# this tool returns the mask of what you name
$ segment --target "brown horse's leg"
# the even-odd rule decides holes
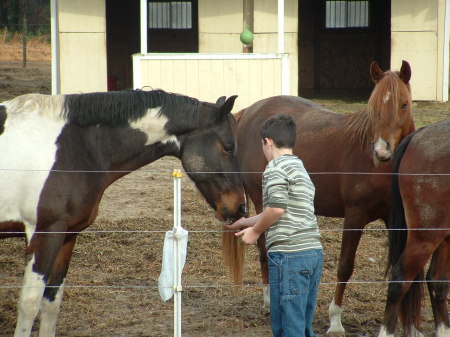
[[[76,235],[74,235],[65,241],[58,253],[54,262],[44,294],[41,308],[40,325],[40,336],[55,336],[56,330],[56,325],[63,294],[63,285],[68,269],[73,250],[76,240]]]
[[[261,275],[263,286],[264,306],[269,308],[270,304],[269,281],[268,268],[267,253],[265,244],[266,244],[265,236],[261,235],[258,240],[257,243],[259,254],[259,258],[261,271]]]
[[[340,255],[337,276],[337,283],[333,300],[329,307],[329,311],[330,327],[327,332],[327,335],[334,336],[343,336],[345,333],[341,320],[342,306],[343,298],[346,287],[346,283],[350,278],[353,272],[356,252],[362,235],[362,230],[368,221],[360,219],[356,220],[353,218],[346,217],[344,221],[344,230],[342,236]]]
[[[264,306],[268,308],[270,305],[269,279],[268,266],[267,255],[265,235],[261,235],[257,241],[257,245],[259,254],[259,258],[261,275],[263,286],[263,294]],[[262,211],[262,206],[261,201],[257,202],[253,200],[262,200],[254,197],[252,200],[254,204],[256,214],[260,214]]]
[[[449,282],[445,281],[450,279],[450,236],[448,240],[443,242],[434,253],[427,276],[427,283],[431,301],[435,323],[437,337],[446,336],[450,333],[450,326],[449,322],[447,296],[449,289]]]
[[[391,281],[389,284],[383,322],[379,336],[393,336],[399,315],[401,314],[405,332],[407,337],[416,331],[415,328],[419,325],[420,313],[420,306],[423,294],[421,290],[422,288],[422,283],[412,283],[422,271],[426,263],[435,249],[437,243],[426,241],[422,238],[416,236],[414,232],[410,232],[405,248],[397,262],[392,268],[391,273]],[[408,305],[405,304],[407,300]]]

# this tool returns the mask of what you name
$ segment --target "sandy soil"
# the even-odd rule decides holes
[[[58,336],[173,336],[173,301],[162,302],[157,291],[157,279],[160,273],[164,232],[172,228],[173,192],[171,171],[180,167],[180,163],[174,158],[164,158],[118,180],[105,193],[96,222],[85,233],[80,234],[72,261],[58,326]],[[220,226],[213,217],[212,211],[187,178],[182,179],[182,224],[190,231],[189,250],[183,278],[182,326],[183,336],[270,336],[269,312],[262,304],[262,290],[255,246],[248,248],[243,288],[230,286],[228,274],[221,261]],[[343,323],[350,337],[376,335],[382,317],[386,291],[386,283],[383,278],[385,258],[386,235],[380,222],[368,226],[369,230],[364,233],[358,253],[355,272],[345,297]],[[22,277],[24,241],[18,239],[6,239],[0,243],[0,336],[11,336],[15,325],[16,307]],[[318,336],[323,336],[328,328],[327,308],[332,297],[339,254],[342,223],[341,219],[319,218],[326,256],[322,284],[320,288],[315,326]],[[50,93],[49,64],[40,64],[23,69],[16,64],[0,63],[0,102],[26,92]],[[447,104],[415,103],[416,116],[422,115],[424,123],[433,118],[441,119],[450,118]],[[317,98],[318,102],[333,110],[351,112],[362,108],[366,102]],[[432,315],[427,301],[424,316],[424,334],[430,337],[432,326]]]

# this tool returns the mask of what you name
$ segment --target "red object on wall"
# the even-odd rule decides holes
[[[117,76],[108,76],[107,81],[107,90],[110,91],[116,91],[117,89],[117,83],[118,79]]]

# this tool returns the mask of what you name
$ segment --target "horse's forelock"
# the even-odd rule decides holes
[[[398,118],[397,109],[398,111],[399,102],[404,96],[408,97],[408,101],[411,102],[411,95],[408,87],[400,78],[398,72],[388,71],[375,87],[369,99],[367,112],[371,120],[373,125],[376,120],[387,118]],[[389,116],[388,113],[396,114]]]

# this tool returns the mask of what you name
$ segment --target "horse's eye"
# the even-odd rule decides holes
[[[228,153],[232,153],[233,151],[233,145],[231,144],[224,144],[223,147],[224,151]]]
[[[402,107],[400,108],[405,109],[407,108],[407,103],[402,104]]]

